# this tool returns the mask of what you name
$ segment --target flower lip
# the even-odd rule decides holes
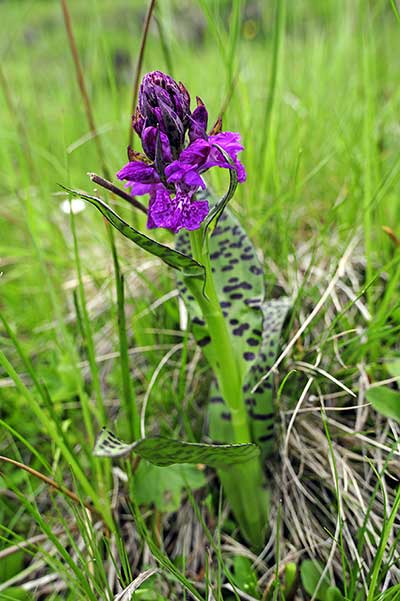
[[[171,199],[170,195],[165,189],[159,188],[153,197],[149,214],[151,221],[151,227],[164,227],[176,233],[181,229],[193,230],[198,229],[207,215],[209,210],[208,201],[204,200],[197,201],[192,199],[193,192],[189,193],[178,190],[175,198]]]

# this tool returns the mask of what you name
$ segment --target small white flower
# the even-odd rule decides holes
[[[77,214],[81,212],[85,209],[86,205],[86,204],[82,199],[74,198],[70,200],[66,200],[61,203],[60,207],[63,213],[67,214],[74,213],[72,214]]]

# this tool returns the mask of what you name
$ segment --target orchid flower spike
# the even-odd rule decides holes
[[[188,230],[199,229],[209,211],[208,200],[196,200],[196,192],[207,187],[201,174],[215,166],[236,170],[239,182],[244,182],[246,178],[245,168],[237,157],[243,149],[239,134],[234,132],[222,132],[219,118],[209,134],[207,133],[208,121],[208,114],[205,103],[197,96],[197,107],[191,112],[190,106],[190,96],[184,85],[158,70],[145,75],[140,86],[138,105],[132,121],[133,128],[141,140],[143,154],[128,149],[129,162],[116,174],[120,180],[125,180],[133,195],[149,194],[148,228],[164,227],[175,233],[184,228]],[[230,161],[220,152],[219,147],[224,150]]]

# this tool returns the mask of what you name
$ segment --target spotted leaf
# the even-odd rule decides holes
[[[160,258],[163,262],[190,277],[196,277],[204,279],[204,267],[190,257],[155,241],[144,234],[135,229],[127,223],[110,207],[105,202],[99,198],[74,190],[61,186],[71,194],[87,201],[96,207],[103,215],[117,230],[144,250]]]
[[[209,403],[208,411],[209,433],[210,437],[213,441],[217,441],[221,443],[225,443],[234,440],[234,436],[231,424],[231,414],[219,390],[217,382],[213,381],[210,388]]]
[[[262,304],[263,322],[262,342],[255,361],[246,375],[243,387],[243,398],[248,410],[249,422],[252,439],[261,449],[264,458],[273,452],[274,444],[274,435],[275,415],[273,381],[272,373],[252,394],[251,391],[260,379],[262,375],[268,372],[276,358],[282,326],[290,306],[289,298],[268,300]],[[231,420],[230,412],[219,392],[216,383],[212,383],[211,389],[209,411],[209,425],[211,439],[223,442],[232,441]]]
[[[263,317],[263,326],[262,343],[256,360],[247,374],[243,388],[244,400],[247,406],[253,442],[259,445],[264,456],[268,456],[273,452],[274,444],[275,408],[274,402],[273,373],[251,393],[251,391],[262,375],[268,373],[277,356],[282,327],[290,306],[290,301],[286,298],[269,300],[262,305]]]
[[[264,286],[263,271],[253,246],[237,219],[225,208],[209,240],[210,256],[218,298],[230,331],[234,348],[242,379],[256,358],[261,341],[262,327],[262,313],[260,307],[264,297]],[[201,312],[194,298],[187,289],[184,279],[178,279],[177,286],[191,316],[193,335],[211,365],[215,365],[217,359]],[[177,248],[181,253],[190,254],[189,237],[185,231],[177,236]]]
[[[103,429],[99,435],[95,445],[94,454],[98,456],[109,457],[122,457],[133,452],[151,463],[162,467],[182,463],[203,463],[216,468],[223,468],[230,465],[242,464],[258,456],[260,451],[257,446],[251,443],[222,445],[185,442],[161,437],[147,437],[131,443],[122,442],[109,430]]]

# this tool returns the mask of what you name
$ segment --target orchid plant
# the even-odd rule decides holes
[[[268,489],[263,469],[264,462],[274,449],[274,430],[275,414],[272,379],[268,374],[276,356],[281,328],[288,309],[288,299],[266,300],[263,270],[254,247],[240,224],[227,207],[238,185],[246,180],[246,171],[238,156],[243,149],[238,132],[223,132],[220,117],[208,132],[208,112],[202,100],[197,96],[196,108],[192,111],[189,93],[182,83],[159,71],[146,74],[140,86],[138,106],[133,117],[133,128],[140,138],[143,152],[128,149],[129,162],[117,173],[118,179],[123,180],[132,198],[148,194],[147,229],[164,228],[175,234],[175,249],[163,245],[129,225],[100,198],[72,191],[93,204],[116,229],[139,246],[158,257],[178,273],[177,286],[191,318],[192,333],[215,375],[210,392],[208,418],[210,443],[191,443],[159,437],[143,437],[129,444],[121,442],[111,431],[104,429],[98,438],[95,451],[98,456],[118,457],[133,452],[158,466],[178,463],[205,463],[216,468],[230,505],[245,538],[256,548],[262,547],[268,520]],[[215,199],[204,179],[205,172],[214,167],[228,169],[230,186],[222,199]]]

